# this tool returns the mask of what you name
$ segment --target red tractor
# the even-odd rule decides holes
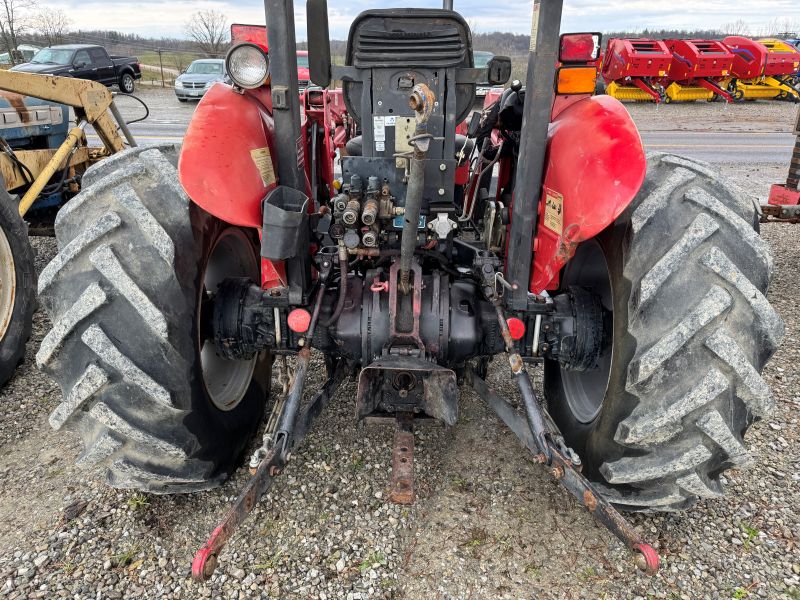
[[[356,418],[397,422],[390,497],[399,503],[413,500],[413,420],[427,416],[451,425],[457,422],[460,386],[472,386],[559,481],[638,555],[638,565],[653,573],[659,558],[614,507],[641,511],[678,510],[722,493],[720,474],[749,460],[742,436],[750,425],[770,411],[773,400],[760,372],[782,338],[784,324],[765,298],[774,266],[768,246],[759,236],[756,207],[708,165],[663,153],[646,158],[638,132],[625,108],[614,97],[594,97],[598,34],[559,35],[562,1],[536,0],[526,87],[514,82],[492,106],[470,119],[467,136],[455,133],[475,102],[476,82],[506,83],[511,60],[495,56],[485,68],[475,69],[469,25],[446,1],[443,9],[367,10],[352,23],[343,66],[331,66],[326,0],[307,1],[310,75],[322,106],[331,81],[341,81],[348,126],[337,127],[345,151],[335,172],[326,110],[304,110],[299,100],[293,2],[266,0],[267,41],[237,43],[226,58],[232,85],[216,84],[200,102],[182,147],[135,148],[88,170],[79,195],[60,212],[55,228],[61,250],[40,276],[41,298],[54,323],[38,354],[39,365],[63,387],[63,401],[50,418],[52,426],[77,429],[87,446],[78,462],[101,465],[111,486],[161,493],[193,492],[217,486],[230,475],[270,407],[263,440],[250,461],[253,477],[195,559],[193,575],[208,578],[227,538],[280,473],[345,376],[357,377]],[[500,354],[520,394],[516,405],[490,391],[485,381],[490,360]],[[328,381],[307,400],[302,399],[309,370],[325,368]],[[543,366],[545,404],[541,405],[527,369]],[[285,394],[268,403],[273,369]]]

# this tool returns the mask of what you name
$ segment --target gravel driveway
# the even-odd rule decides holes
[[[189,578],[190,559],[249,475],[242,469],[223,487],[206,493],[179,497],[160,497],[113,490],[100,483],[96,473],[80,471],[72,464],[81,447],[76,437],[51,432],[46,417],[59,401],[61,391],[34,368],[34,353],[50,323],[38,312],[26,362],[0,396],[0,567],[0,598],[247,598],[251,597],[352,598],[800,598],[800,452],[797,439],[800,398],[797,370],[791,367],[798,357],[798,260],[800,256],[800,226],[766,225],[762,230],[775,255],[776,275],[770,297],[788,326],[784,344],[765,371],[778,405],[772,418],[754,425],[746,437],[755,462],[748,471],[729,471],[725,499],[702,502],[686,513],[661,516],[633,516],[633,523],[661,552],[664,567],[655,579],[638,574],[627,552],[531,460],[515,439],[471,392],[464,391],[459,423],[450,429],[430,425],[418,431],[415,459],[419,499],[412,508],[397,507],[385,501],[392,436],[390,428],[356,426],[353,415],[354,384],[348,382],[321,418],[326,427],[317,426],[269,496],[262,501],[222,554],[217,574],[207,585],[194,584]],[[723,165],[721,169],[754,196],[764,198],[769,184],[786,176],[782,167],[744,164]],[[503,362],[497,360],[490,373],[491,386],[511,397],[516,396]],[[631,110],[644,129],[665,126],[658,114],[638,106]],[[39,270],[55,252],[54,240],[35,237]],[[766,104],[763,113],[786,119],[788,130],[792,108]]]

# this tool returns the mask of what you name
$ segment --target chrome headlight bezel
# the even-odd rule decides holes
[[[268,54],[258,45],[248,42],[243,42],[230,49],[225,60],[225,65],[228,75],[236,86],[245,89],[255,89],[262,86],[270,79],[270,63]],[[251,68],[253,73],[245,73],[242,68]]]

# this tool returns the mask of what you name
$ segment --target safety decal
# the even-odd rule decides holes
[[[251,158],[260,174],[265,186],[268,187],[276,182],[276,179],[271,157],[270,149],[267,147],[250,150]]]
[[[545,202],[544,225],[549,229],[560,235],[562,234],[563,228],[563,195],[545,187]]]

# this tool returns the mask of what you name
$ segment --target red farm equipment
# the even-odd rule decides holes
[[[720,82],[729,79],[734,59],[732,52],[721,42],[713,40],[666,40],[665,42],[672,55],[672,60],[669,76],[660,82],[666,89],[666,102],[678,101],[713,100],[720,96],[730,103],[734,99],[725,89],[720,86]]]
[[[797,119],[794,130],[796,138],[787,178],[785,184],[776,184],[772,185],[767,205],[762,205],[762,221],[775,221],[795,223],[800,223],[800,109],[798,109]]]
[[[620,100],[653,101],[660,103],[666,99],[664,88],[659,82],[669,76],[672,63],[672,55],[665,42],[661,40],[613,38],[609,40],[603,61],[602,76],[606,84],[606,93],[611,96]]]
[[[646,158],[639,134],[623,104],[610,96],[594,96],[599,35],[560,34],[561,0],[536,0],[525,88],[516,81],[481,113],[472,113],[478,82],[502,85],[511,77],[510,59],[495,56],[484,69],[474,67],[470,26],[453,8],[367,10],[352,22],[343,65],[332,66],[326,0],[308,0],[306,7],[311,87],[299,103],[293,1],[265,0],[267,34],[234,44],[225,59],[232,84],[214,84],[196,109],[182,146],[135,148],[86,172],[83,191],[61,210],[55,229],[61,250],[39,279],[41,301],[54,323],[38,356],[41,368],[61,385],[64,400],[51,415],[51,425],[78,430],[87,446],[79,462],[99,465],[111,485],[157,493],[193,492],[219,485],[239,466],[242,453],[259,428],[262,435],[249,463],[253,476],[195,557],[191,573],[198,581],[210,577],[229,537],[281,474],[314,422],[330,428],[325,407],[347,377],[357,380],[349,393],[356,419],[396,424],[389,499],[405,504],[414,500],[414,421],[425,417],[456,425],[461,386],[470,386],[556,479],[637,556],[637,566],[653,574],[659,558],[617,510],[679,510],[722,493],[721,473],[749,460],[742,433],[773,406],[769,390],[759,374],[783,336],[783,323],[764,298],[773,268],[768,247],[753,228],[757,209],[708,168],[687,158],[661,154]],[[612,42],[606,72],[612,82],[645,88],[647,97],[660,98],[649,82],[666,74],[671,56],[662,42]],[[515,399],[503,399],[486,384],[488,365],[495,356],[516,388]],[[544,404],[528,372],[534,367],[543,369]],[[309,370],[328,379],[305,398]],[[274,363],[281,395],[269,402]],[[334,147],[344,143],[339,172],[334,171]],[[333,81],[343,81],[342,91],[327,91]],[[456,133],[467,118],[466,135]]]
[[[734,55],[734,61],[730,79],[725,83],[729,92],[736,100],[759,99],[800,99],[800,90],[797,86],[796,75],[800,68],[800,50],[786,42],[771,39],[755,40],[739,36],[729,36],[722,41]]]

